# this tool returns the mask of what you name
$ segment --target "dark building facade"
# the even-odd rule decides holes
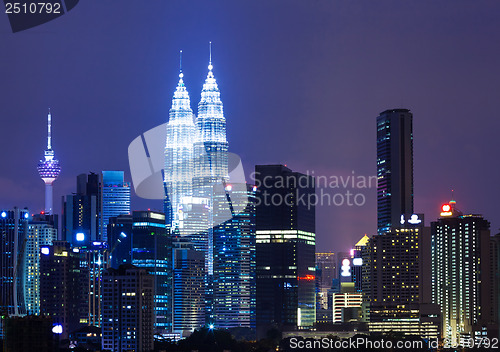
[[[66,241],[75,246],[88,245],[94,241],[99,241],[100,208],[99,189],[99,175],[91,172],[89,175],[81,174],[77,176],[77,193],[63,197],[62,212],[62,235],[61,239]]]
[[[132,253],[132,231],[133,219],[132,215],[121,215],[119,216],[110,218],[107,231],[109,251],[110,251],[110,267],[117,268],[122,264],[131,263]]]
[[[316,192],[313,177],[292,171],[283,165],[257,165],[255,169],[256,197],[256,266],[257,276],[256,280],[257,308],[256,313],[258,337],[263,337],[269,329],[294,330],[312,327],[315,322],[315,205],[300,200],[307,199]]]
[[[153,350],[154,340],[154,276],[150,274],[144,269],[129,264],[125,264],[116,269],[110,268],[104,271],[102,283],[103,300],[102,349],[115,352],[136,351],[148,352]]]
[[[41,247],[40,266],[40,310],[41,314],[51,317],[54,324],[59,324],[63,326],[62,338],[67,338],[70,332],[77,330],[80,326],[80,317],[85,314],[82,310],[82,302],[88,292],[82,291],[82,284],[85,280],[85,276],[80,269],[80,254],[78,249],[73,249],[68,242],[62,241],[54,241],[52,246],[47,246]]]
[[[172,328],[172,250],[171,239],[165,224],[165,215],[159,212],[151,211],[133,211],[132,216],[126,215],[109,218],[108,232],[111,266],[115,268],[119,265],[126,263],[145,268],[154,276],[155,286],[155,324],[156,332],[161,334],[170,332]]]
[[[4,329],[5,333],[4,340],[4,352],[36,351],[39,352],[51,352],[55,350],[54,345],[54,335],[52,331],[53,324],[51,319],[48,317],[32,315],[28,315],[23,317],[16,317],[6,318],[4,324],[5,324]]]
[[[413,150],[412,113],[406,109],[392,109],[382,112],[377,118],[377,172],[378,184],[377,188],[378,234],[388,231],[393,227],[399,225],[401,215],[411,216],[413,212]]]

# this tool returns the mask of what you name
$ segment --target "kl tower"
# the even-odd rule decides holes
[[[40,160],[37,168],[40,176],[45,184],[45,214],[53,214],[53,198],[52,183],[56,180],[60,173],[61,169],[60,164],[58,160],[54,158],[54,152],[51,145],[51,114],[49,108],[48,119],[48,127],[47,148],[44,153],[45,160]]]

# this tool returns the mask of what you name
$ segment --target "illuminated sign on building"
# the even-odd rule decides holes
[[[412,214],[410,218],[407,222],[410,224],[415,225],[420,224],[422,221],[417,214]],[[403,215],[401,215],[400,221],[401,225],[405,224],[405,216]]]
[[[444,217],[453,215],[452,214],[452,209],[450,204],[443,204],[441,208],[441,211],[440,216]]]
[[[341,269],[341,276],[345,277],[350,276],[351,276],[350,267],[350,263],[349,259],[345,258],[344,260],[343,258]]]

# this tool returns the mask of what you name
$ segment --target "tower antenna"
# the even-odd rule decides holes
[[[50,150],[51,150],[51,112],[49,107],[49,110],[47,118],[48,133],[47,138],[47,149]]]
[[[209,45],[209,65],[212,65],[212,43],[210,40]]]

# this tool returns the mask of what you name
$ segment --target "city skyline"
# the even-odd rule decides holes
[[[147,8],[136,14],[127,3],[116,19],[116,28],[99,25],[88,29],[86,21],[90,9],[82,4],[63,18],[21,34],[5,34],[2,38],[8,53],[2,71],[6,81],[0,111],[10,132],[0,146],[15,150],[7,155],[6,170],[1,177],[0,207],[7,208],[28,206],[31,214],[43,210],[43,188],[35,167],[45,142],[46,112],[51,107],[53,122],[54,148],[64,168],[54,187],[55,213],[60,213],[60,196],[74,192],[74,177],[87,171],[126,170],[125,180],[130,181],[126,151],[128,144],[139,134],[167,120],[170,97],[177,78],[178,49],[184,50],[185,83],[193,94],[201,89],[208,59],[207,43],[211,40],[228,123],[230,151],[240,154],[247,171],[257,164],[286,164],[299,172],[314,171],[316,175],[375,175],[374,159],[376,143],[373,133],[375,116],[386,109],[407,108],[412,111],[415,137],[415,213],[425,213],[428,222],[438,219],[440,205],[450,200],[452,188],[461,210],[479,212],[492,222],[492,234],[498,232],[500,220],[495,212],[499,189],[494,184],[500,172],[499,166],[487,163],[486,155],[499,149],[494,135],[499,123],[495,116],[496,81],[500,78],[496,64],[500,55],[491,35],[499,26],[489,14],[499,7],[490,3],[479,8],[460,2],[452,10],[434,5],[427,10],[414,11],[412,6],[393,3],[391,14],[383,14],[383,6],[319,4],[307,7],[293,2],[284,7],[270,4],[270,14],[284,13],[280,29],[256,9],[248,9],[254,18],[262,20],[262,27],[250,33],[233,21],[242,19],[243,5],[201,5],[190,12],[183,5],[157,5],[156,10],[166,17],[152,16],[152,29],[140,29],[141,22],[152,15]],[[365,233],[376,233],[376,190],[365,190],[367,202],[363,207],[318,207],[317,241],[318,251],[347,250]],[[144,201],[134,196],[131,209],[162,209],[161,202]],[[118,22],[135,15],[129,29],[120,28]],[[183,20],[167,21],[177,11],[185,15]],[[198,24],[192,23],[204,10],[210,14]],[[77,64],[79,68],[54,59],[63,56]],[[7,33],[7,19],[0,20],[0,32]],[[116,51],[106,49],[110,40],[116,40]],[[96,45],[83,55],[80,45]],[[221,33],[231,26],[236,27],[233,35]],[[256,39],[264,33],[274,34],[260,42]],[[110,67],[120,53],[123,63]],[[216,22],[233,12],[235,19]],[[31,103],[18,105],[20,95]],[[393,18],[391,25],[373,26]],[[123,31],[137,34],[124,40]],[[127,86],[102,99],[120,85]],[[109,137],[107,131],[114,128],[116,137]],[[366,58],[359,54],[365,51],[373,54]],[[482,171],[480,181],[476,180],[479,167]],[[201,30],[182,31],[193,26]],[[144,35],[152,38],[141,42]],[[291,26],[298,19],[297,29]]]

